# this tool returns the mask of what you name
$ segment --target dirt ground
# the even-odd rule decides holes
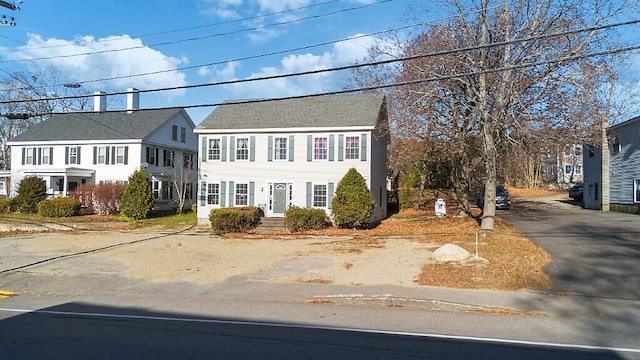
[[[0,238],[0,247],[9,246],[12,252],[52,257],[102,248],[108,249],[86,254],[94,259],[95,269],[74,269],[61,261],[46,266],[50,271],[60,275],[70,274],[75,271],[113,273],[130,278],[165,281],[220,282],[232,277],[241,277],[249,281],[303,282],[350,285],[367,285],[438,286],[508,290],[549,287],[550,283],[543,270],[551,260],[550,255],[497,218],[495,235],[489,238],[477,238],[478,218],[449,216],[439,219],[430,211],[408,211],[392,216],[373,230],[332,230],[303,235],[282,233],[216,236],[200,229],[182,231],[157,227],[130,230],[82,231],[21,235]],[[432,256],[433,251],[446,243],[453,243],[469,251],[471,258],[463,263],[436,263]],[[11,266],[0,258],[2,269]]]

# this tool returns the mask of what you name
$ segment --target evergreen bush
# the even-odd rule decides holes
[[[367,187],[366,182],[360,173],[352,167],[337,185],[333,199],[331,203],[334,224],[338,227],[343,228],[362,228],[368,226],[375,204],[373,196]]]
[[[295,233],[296,232],[314,230],[320,230],[330,226],[331,222],[324,209],[317,209],[303,208],[295,206],[291,206],[285,213],[286,228]]]
[[[12,200],[9,198],[0,198],[0,214],[5,214],[10,212]]]
[[[403,188],[400,192],[399,201],[399,209],[409,209],[413,208],[413,193],[411,189],[407,187]]]
[[[223,208],[211,210],[209,217],[212,228],[215,234],[219,235],[227,233],[242,232],[255,228],[259,222],[261,211],[256,207],[243,207],[241,208]]]
[[[154,204],[153,192],[151,182],[147,177],[147,173],[145,169],[140,169],[135,171],[128,179],[128,184],[124,189],[121,200],[120,207],[120,215],[125,218],[131,220],[138,220],[147,218]]]
[[[34,214],[38,212],[38,203],[47,198],[46,189],[46,183],[41,177],[34,175],[25,177],[21,180],[18,186],[18,194],[16,198],[16,204],[21,213],[32,213]]]
[[[58,198],[47,199],[42,201],[38,203],[38,215],[45,217],[68,217],[78,215],[81,205],[79,200],[74,198],[68,197],[62,197]]]

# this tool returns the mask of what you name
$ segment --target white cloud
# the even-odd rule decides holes
[[[353,40],[336,43],[330,50],[318,55],[310,53],[294,55],[289,55],[281,59],[278,66],[264,66],[258,71],[242,76],[238,74],[240,67],[239,62],[229,63],[225,68],[212,71],[208,69],[200,71],[201,76],[213,76],[213,81],[223,81],[237,78],[252,79],[326,69],[353,64],[364,59],[367,53],[367,49],[372,45],[375,39],[368,37],[355,36]],[[231,94],[233,99],[248,98],[265,98],[289,96],[326,92],[342,88],[344,76],[348,73],[344,72],[325,72],[300,76],[283,77],[275,79],[246,82],[224,86]]]
[[[72,40],[65,40],[52,38],[46,39],[36,34],[28,34],[29,39],[26,44],[4,54],[5,59],[14,60],[42,59],[34,62],[24,62],[28,66],[35,64],[51,66],[61,73],[61,77],[73,81],[82,81],[104,79],[112,79],[99,82],[110,88],[121,88],[134,87],[142,89],[148,89],[186,85],[185,74],[179,71],[168,71],[188,63],[188,59],[184,56],[180,59],[166,55],[144,45],[141,40],[132,38],[127,35],[110,37],[99,39],[89,36],[78,37]],[[184,94],[183,89],[166,94],[167,98]],[[159,72],[151,75],[137,76],[133,75],[153,72]],[[129,50],[117,51],[124,48]],[[74,56],[76,54],[86,54]]]
[[[261,11],[270,12],[277,12],[289,9],[297,8],[309,5],[312,2],[309,0],[257,0],[256,2],[259,4]]]

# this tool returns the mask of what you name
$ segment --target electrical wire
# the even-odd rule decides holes
[[[108,49],[104,50],[55,56],[24,59],[8,60],[0,60],[0,63],[6,63],[27,62],[49,60],[101,54],[148,48],[152,48],[156,46],[174,45],[180,43],[203,40],[215,37],[219,37],[258,30],[262,30],[277,26],[293,24],[312,19],[316,19],[349,11],[353,11],[379,4],[393,1],[395,0],[382,0],[375,3],[367,4],[361,6],[338,10],[324,14],[316,15],[280,22],[248,28],[245,28],[221,33],[211,34],[203,36],[164,42],[146,45],[139,45],[130,47],[115,49]],[[64,46],[72,46],[70,45],[61,45]]]
[[[574,61],[589,58],[616,54],[631,51],[640,50],[640,45],[612,49],[605,51],[564,57],[562,58],[536,62],[532,62],[498,68],[446,75],[401,82],[349,89],[338,90],[319,93],[274,98],[241,100],[231,102],[224,102],[178,106],[147,108],[143,110],[156,110],[177,109],[200,108],[244,104],[268,102],[316,97],[352,93],[358,93],[411,85],[454,79],[462,77],[474,76],[524,68]],[[71,114],[78,113],[83,114],[86,112],[44,112],[46,113],[30,114],[36,116],[62,114]],[[115,110],[106,112],[114,113],[125,112],[129,110]]]
[[[106,78],[80,81],[74,83],[79,84],[83,84],[108,81],[160,74],[203,67],[219,65],[224,64],[229,62],[251,60],[266,57],[293,52],[298,51],[306,50],[318,47],[331,45],[339,43],[367,37],[371,37],[400,31],[415,27],[433,25],[437,23],[459,17],[460,14],[453,15],[428,21],[411,24],[371,33],[358,35],[352,37],[346,38],[293,48],[278,51],[239,58],[208,63],[174,68],[142,73],[117,76]],[[487,8],[492,9],[502,7],[502,4]],[[482,10],[474,10],[467,13],[469,15]],[[64,84],[56,84],[50,86],[58,86]],[[61,46],[71,46],[69,45],[58,45]]]
[[[407,61],[416,59],[447,55],[493,47],[536,40],[585,32],[591,32],[608,28],[628,25],[640,23],[640,19],[626,21],[610,24],[606,24],[585,28],[540,35],[500,42],[468,47],[403,57],[389,59],[371,62],[324,69],[320,69],[301,72],[284,74],[253,78],[180,86],[141,90],[138,91],[142,93],[168,91],[225,85],[285,78],[346,70],[364,67],[382,65],[397,62]],[[0,101],[0,105],[18,103],[54,100],[88,98],[94,96],[92,95],[74,95],[70,96],[17,100],[10,100]],[[128,94],[126,92],[114,92],[103,94],[108,96]],[[474,75],[468,73],[460,75],[458,74],[448,76],[442,79],[458,76],[467,76]],[[491,71],[502,71],[507,70],[510,68],[502,68]],[[619,53],[620,51],[613,49],[609,54]],[[553,60],[547,60],[547,65],[558,61]],[[630,49],[624,51],[632,51],[636,49],[632,47],[623,49]],[[605,53],[593,53],[597,56],[603,56]],[[526,67],[535,65],[526,65]],[[483,73],[479,72],[475,75]]]

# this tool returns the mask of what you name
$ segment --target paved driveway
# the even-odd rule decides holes
[[[575,294],[584,296],[628,300],[640,300],[640,216],[635,215],[584,209],[572,202],[555,198],[536,204],[539,200],[530,201],[522,200],[516,203],[511,210],[499,212],[499,216],[516,227],[552,255],[554,262],[549,265],[546,270],[552,281],[554,292]]]

